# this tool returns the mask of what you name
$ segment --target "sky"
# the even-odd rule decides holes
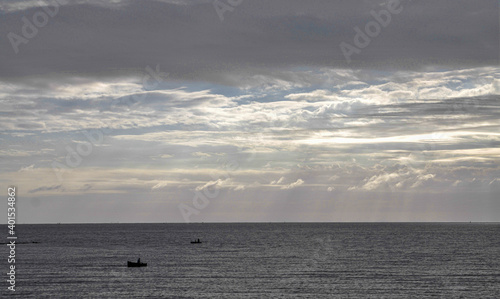
[[[301,222],[500,221],[500,133],[499,2],[447,0],[300,1],[290,0],[159,0],[155,1],[119,0],[0,0],[0,185],[6,197],[8,185],[17,187],[17,223],[188,222]],[[7,222],[6,203],[0,209],[0,221]]]

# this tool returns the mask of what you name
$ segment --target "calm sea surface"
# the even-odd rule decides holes
[[[260,224],[125,224],[23,225],[17,227],[20,244],[16,247],[17,287],[14,298],[76,298],[80,297],[101,298],[300,298],[500,298],[500,224],[407,224],[264,223]],[[7,290],[6,278],[8,247],[3,245],[2,272],[2,297],[14,295]],[[136,261],[138,257],[149,266],[144,268],[126,268],[127,260]],[[190,244],[196,238],[202,239],[203,244]]]

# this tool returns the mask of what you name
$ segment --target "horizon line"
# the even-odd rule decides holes
[[[88,225],[97,224],[189,224],[258,224],[277,224],[281,223],[294,224],[434,224],[471,224],[475,223],[488,224],[500,224],[500,221],[343,221],[339,222],[331,221],[325,222],[303,221],[250,221],[236,222],[230,221],[226,222],[220,221],[222,222],[73,222],[41,223],[18,223],[15,225],[49,225],[80,224],[90,224]]]

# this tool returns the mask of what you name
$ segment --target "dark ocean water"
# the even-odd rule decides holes
[[[22,225],[17,227],[19,242],[40,242],[17,245],[17,289],[14,298],[132,298],[136,297],[167,298],[500,298],[500,224],[399,224],[263,223],[259,224],[97,224],[59,225]],[[144,268],[126,268],[127,260],[135,261],[138,257],[149,266]],[[3,245],[2,269],[7,270],[7,248]],[[1,297],[14,295],[6,291],[7,283],[3,278]],[[191,244],[190,239],[201,238],[203,244]]]

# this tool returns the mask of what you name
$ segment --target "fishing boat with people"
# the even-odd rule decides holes
[[[147,263],[141,263],[140,258],[136,261],[138,262],[134,262],[128,261],[127,264],[128,267],[146,267],[147,265]]]

